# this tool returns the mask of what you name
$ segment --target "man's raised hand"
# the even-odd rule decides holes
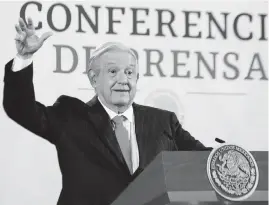
[[[28,20],[27,24],[24,22],[22,18],[19,19],[19,24],[15,25],[15,26],[17,33],[15,38],[17,51],[20,57],[26,59],[33,55],[43,44],[47,38],[49,38],[52,34],[52,32],[46,32],[40,37],[39,37],[35,34],[35,30],[34,28],[32,19],[30,18],[26,19]]]

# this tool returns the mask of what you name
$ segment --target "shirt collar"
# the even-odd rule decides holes
[[[111,119],[112,119],[116,116],[118,115],[121,116],[121,115],[125,116],[128,120],[128,122],[129,120],[132,124],[134,120],[133,119],[133,106],[129,106],[129,108],[124,112],[120,114],[117,113],[113,111],[104,105],[101,101],[98,95],[98,99],[101,104],[104,108],[108,114],[110,118]]]

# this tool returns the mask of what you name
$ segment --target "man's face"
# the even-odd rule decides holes
[[[96,90],[99,97],[109,108],[114,106],[119,107],[128,107],[132,103],[136,93],[137,77],[138,72],[135,59],[131,54],[126,51],[116,50],[111,50],[102,55],[96,60],[99,67],[100,71],[99,75],[97,75],[96,80]]]

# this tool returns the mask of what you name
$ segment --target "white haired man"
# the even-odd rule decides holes
[[[33,24],[30,18],[26,24],[21,18],[16,28],[17,32],[16,43],[18,53],[16,57],[6,64],[5,73],[4,99],[3,103],[5,111],[9,117],[30,131],[54,144],[58,153],[58,158],[62,175],[62,189],[57,205],[106,205],[111,203],[127,186],[155,157],[159,153],[164,150],[204,150],[208,148],[193,138],[187,131],[183,130],[174,113],[167,111],[140,105],[133,102],[136,92],[136,87],[139,76],[137,58],[133,51],[120,43],[107,43],[96,50],[90,60],[88,72],[89,79],[97,95],[86,104],[78,99],[67,96],[60,96],[53,106],[46,106],[36,101],[34,92],[32,55],[41,47],[43,43],[51,34],[46,32],[40,39],[35,34]]]

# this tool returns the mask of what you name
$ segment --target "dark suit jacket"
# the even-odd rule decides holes
[[[196,140],[186,131],[181,127],[174,113],[133,103],[133,107],[135,119],[135,128],[139,152],[140,163],[138,169],[134,175],[130,175],[127,165],[125,163],[111,125],[111,122],[108,115],[96,97],[89,102],[85,103],[75,98],[64,96],[60,96],[53,106],[47,107],[36,101],[34,91],[33,80],[33,64],[22,70],[14,73],[11,69],[13,61],[7,63],[5,68],[4,89],[4,98],[3,102],[4,108],[8,116],[21,125],[30,131],[54,144],[57,150],[59,163],[62,176],[62,190],[58,201],[58,205],[109,205],[123,190],[155,157],[159,153],[164,150],[174,151],[175,150],[203,150],[207,148]]]

